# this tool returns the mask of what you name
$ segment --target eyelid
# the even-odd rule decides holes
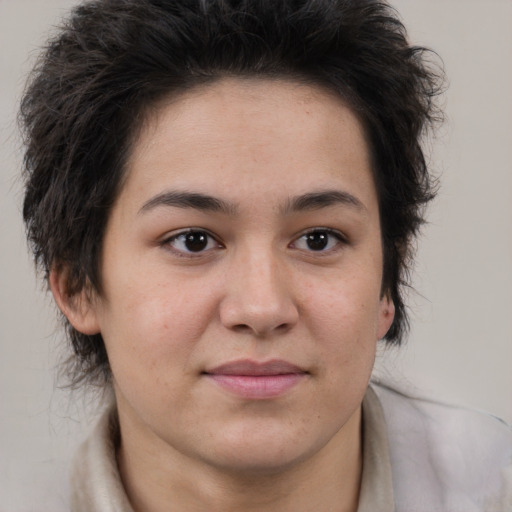
[[[220,242],[218,237],[207,229],[196,227],[190,227],[178,230],[166,234],[159,244],[162,247],[173,253],[176,256],[186,258],[197,258],[205,255],[216,249],[224,248],[224,245]],[[216,247],[195,252],[192,251],[178,250],[170,244],[181,236],[188,234],[189,233],[203,233],[205,234],[216,243]]]
[[[326,233],[331,236],[335,237],[340,243],[336,246],[343,245],[347,245],[349,242],[348,237],[342,232],[338,230],[332,228],[324,227],[319,226],[319,227],[310,228],[305,230],[295,237],[291,244],[292,246],[299,240],[303,237],[311,234],[318,233]],[[319,251],[312,250],[306,251],[320,256],[329,254],[336,250],[336,249],[340,247],[335,247],[330,249],[324,250],[317,250]]]

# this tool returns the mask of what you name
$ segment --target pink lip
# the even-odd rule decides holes
[[[203,373],[221,387],[228,391],[244,398],[257,399],[266,399],[280,396],[296,385],[309,374],[306,371],[293,364],[280,360],[273,360],[262,363],[249,360],[240,360],[224,364]]]

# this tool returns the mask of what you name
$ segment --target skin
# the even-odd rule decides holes
[[[102,253],[103,296],[65,297],[65,272],[52,272],[50,281],[56,300],[73,325],[82,332],[103,334],[112,369],[122,436],[118,457],[123,482],[136,511],[164,511],[173,503],[177,510],[263,510],[267,511],[356,510],[361,476],[361,404],[372,371],[377,341],[383,337],[393,321],[393,303],[381,293],[382,255],[378,202],[365,134],[355,114],[337,97],[321,88],[280,80],[226,79],[192,91],[159,106],[132,149],[125,183],[109,219]],[[298,366],[302,372],[296,384],[275,397],[259,399],[247,398],[227,390],[204,373],[213,367],[240,359],[262,362],[279,359]],[[224,209],[176,205],[176,192],[203,194],[223,201]],[[191,252],[179,235],[188,227],[207,232],[205,249]],[[328,245],[313,251],[304,235],[318,228]],[[313,202],[293,202],[296,197],[327,191],[336,193]]]

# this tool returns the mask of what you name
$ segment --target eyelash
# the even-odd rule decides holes
[[[170,249],[176,256],[187,258],[193,258],[202,256],[206,252],[210,251],[212,247],[208,248],[208,246],[212,241],[216,244],[216,248],[223,248],[222,244],[218,242],[217,238],[207,231],[203,229],[188,228],[189,229],[179,232],[169,237],[162,241],[161,245]],[[206,248],[197,251],[176,249],[176,248],[172,246],[172,243],[178,240],[182,239],[183,243],[186,244],[186,239],[187,235],[197,235],[204,236],[206,240]]]
[[[214,235],[203,229],[197,228],[191,228],[182,231],[171,236],[162,241],[161,245],[170,249],[176,256],[187,258],[194,258],[203,256],[214,248],[223,249],[224,247],[217,239]],[[334,246],[327,249],[324,246],[317,249],[301,249],[306,252],[310,252],[319,256],[330,254],[338,249],[340,245],[346,245],[348,242],[346,238],[341,232],[328,228],[320,228],[318,227],[305,232],[293,240],[289,247],[301,250],[297,245],[299,241],[304,240],[307,245],[308,241],[306,237],[312,237],[316,235],[326,235],[326,246],[328,246],[331,238],[335,238],[337,242]],[[185,250],[173,247],[172,243],[181,239],[183,245],[187,243],[187,235],[194,235],[205,238],[199,240],[199,250],[195,251],[185,247]],[[316,240],[322,245],[325,240]],[[217,247],[208,247],[213,242]],[[200,248],[203,243],[205,244],[204,248]],[[311,238],[310,241],[315,241]]]
[[[316,250],[309,247],[309,250],[303,249],[318,256],[327,256],[340,249],[340,246],[348,244],[347,238],[339,231],[329,228],[318,227],[318,228],[311,229],[305,232],[294,240],[291,245],[295,247],[300,240],[307,240],[307,237],[311,237],[315,235],[327,235],[327,246],[329,243],[329,239],[332,238],[336,239],[336,244],[332,247],[326,249],[322,247]],[[322,239],[320,243],[324,243]]]

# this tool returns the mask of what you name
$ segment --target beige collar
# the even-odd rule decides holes
[[[371,385],[365,395],[362,405],[363,439],[363,469],[359,503],[357,512],[393,512],[395,508],[393,491],[392,474],[388,442],[387,428],[381,404]]]

